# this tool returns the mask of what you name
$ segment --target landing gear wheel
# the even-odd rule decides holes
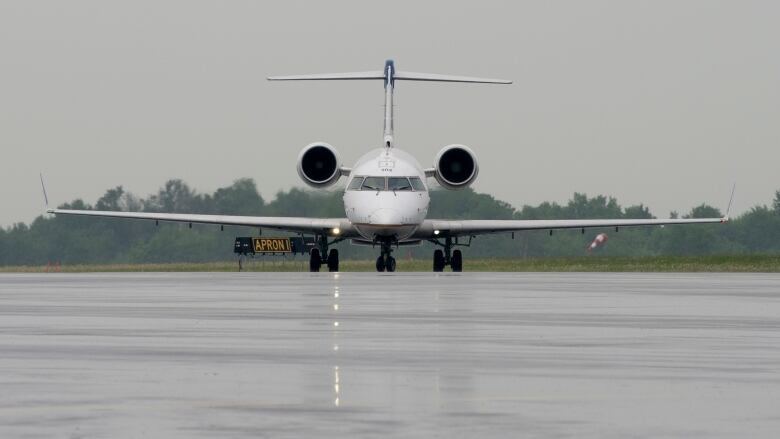
[[[384,259],[383,256],[379,256],[376,261],[376,270],[379,272],[383,272],[385,269]]]
[[[462,252],[459,250],[454,250],[452,254],[451,261],[451,267],[453,272],[462,272],[463,265],[462,256]]]
[[[389,272],[394,272],[396,268],[396,261],[394,257],[388,256],[386,261],[385,263],[386,271]]]
[[[319,272],[322,262],[320,252],[318,248],[313,248],[310,253],[310,272]]]
[[[434,251],[433,262],[433,272],[442,272],[444,268],[445,264],[444,256],[442,250],[438,249]]]
[[[327,265],[330,272],[339,272],[339,254],[337,249],[330,249],[327,260]]]

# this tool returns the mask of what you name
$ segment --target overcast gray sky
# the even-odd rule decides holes
[[[302,146],[319,139],[338,147],[347,165],[381,141],[383,96],[381,82],[268,83],[266,75],[381,69],[386,58],[394,58],[400,70],[507,78],[516,81],[512,86],[399,83],[396,92],[396,142],[427,166],[441,147],[454,142],[472,146],[481,164],[476,189],[519,206],[548,200],[565,202],[574,191],[616,196],[623,205],[645,202],[658,217],[706,202],[725,209],[732,181],[737,180],[736,214],[756,204],[768,204],[780,185],[780,2],[770,1],[453,2],[293,1],[1,1],[0,11],[0,225],[31,220],[43,210],[37,172],[44,172],[53,204],[82,198],[91,203],[116,184],[142,197],[157,190],[169,178],[182,178],[200,191],[210,192],[240,177],[253,177],[267,200],[279,190],[302,185],[295,171],[295,159]]]

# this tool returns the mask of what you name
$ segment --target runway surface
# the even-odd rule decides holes
[[[780,428],[780,275],[733,274],[438,274],[181,273],[177,274],[82,274],[0,275],[0,437],[410,437],[724,437],[776,437]]]

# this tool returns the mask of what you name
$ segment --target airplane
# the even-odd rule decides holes
[[[47,208],[46,212],[57,215],[75,215],[149,220],[191,223],[244,226],[274,229],[315,236],[315,245],[309,254],[309,270],[317,273],[324,263],[330,271],[339,271],[339,251],[330,246],[349,239],[353,244],[379,246],[380,254],[376,261],[376,271],[395,272],[397,263],[391,252],[400,246],[413,245],[429,242],[439,247],[433,254],[433,272],[442,272],[448,265],[454,273],[463,271],[463,256],[459,246],[467,246],[477,235],[523,231],[568,229],[611,228],[681,224],[728,223],[728,210],[723,218],[615,219],[537,220],[452,220],[427,218],[430,201],[428,179],[432,178],[445,189],[452,190],[467,188],[476,180],[479,169],[475,153],[467,145],[455,144],[444,146],[435,157],[431,167],[424,167],[410,154],[395,146],[393,124],[393,94],[397,81],[416,81],[497,84],[512,84],[507,80],[397,71],[393,60],[387,60],[383,70],[375,71],[279,76],[267,77],[271,81],[328,80],[382,80],[385,86],[383,143],[359,158],[352,167],[344,167],[338,151],[328,143],[318,141],[303,147],[297,159],[297,171],[301,179],[312,188],[331,187],[342,178],[349,178],[343,196],[345,218],[265,217],[56,209]]]

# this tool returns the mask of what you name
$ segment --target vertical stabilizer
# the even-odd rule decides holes
[[[395,68],[393,60],[387,60],[385,63],[384,75],[385,91],[384,118],[383,140],[383,144],[387,149],[393,146],[394,125],[393,116],[393,95],[395,75]]]

